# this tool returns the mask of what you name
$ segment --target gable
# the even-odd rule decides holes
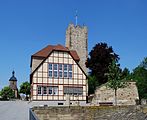
[[[55,51],[51,52],[49,56],[45,59],[42,61],[42,62],[36,69],[32,74],[32,75],[35,74],[36,71],[40,73],[41,72],[43,71],[44,72],[44,76],[47,76],[48,72],[48,65],[49,63],[56,64],[72,64],[74,72],[75,73],[76,73],[74,76],[75,80],[77,77],[80,79],[86,79],[87,77],[86,75],[79,65],[73,58],[69,52],[58,51]],[[78,74],[82,74],[80,75],[78,76]],[[83,76],[84,74],[84,78]]]
[[[31,84],[33,75],[47,59],[49,63],[50,62],[53,61],[51,62],[61,63],[59,62],[67,63],[73,61],[73,63],[77,65],[79,67],[76,67],[80,70],[77,70],[77,72],[82,73],[87,77],[86,73],[85,73],[78,63],[79,61],[80,60],[78,55],[76,51],[72,50],[70,50],[67,48],[61,45],[51,46],[53,45],[48,45],[48,46],[37,52],[31,56],[31,69],[30,82]],[[54,58],[54,59],[51,57],[52,55]],[[60,59],[60,60],[58,59],[59,57]],[[54,60],[51,60],[52,58]],[[35,63],[32,62],[36,61],[35,62]],[[60,51],[60,55],[59,53]],[[49,58],[50,60],[48,60]],[[63,58],[65,59],[62,59]]]

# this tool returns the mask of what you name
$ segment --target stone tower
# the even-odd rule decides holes
[[[71,50],[76,50],[80,58],[80,62],[79,63],[82,68],[85,71],[86,75],[88,71],[85,64],[86,61],[88,56],[88,41],[87,43],[88,39],[88,30],[86,26],[82,26],[76,25],[76,26],[73,24],[69,24],[69,25],[66,31],[66,47],[67,47]]]
[[[15,93],[15,98],[19,97],[18,96],[17,82],[17,78],[15,76],[15,72],[13,70],[12,75],[12,76],[9,80],[9,86]]]

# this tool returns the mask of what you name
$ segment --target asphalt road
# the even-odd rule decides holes
[[[29,120],[29,109],[32,105],[27,102],[29,101],[0,101],[0,120]]]
[[[34,106],[43,106],[49,104],[45,101],[35,101],[31,102],[25,101],[17,100],[15,101],[0,101],[0,120],[29,120],[29,108],[32,108]]]

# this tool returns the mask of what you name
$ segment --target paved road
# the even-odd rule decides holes
[[[27,103],[29,102],[27,101],[0,101],[0,120],[29,120],[29,109],[32,105]]]
[[[33,107],[34,106],[41,106],[49,104],[45,101],[38,101],[30,102],[30,103],[27,101],[22,101],[19,100],[15,101],[0,101],[0,120],[29,120],[29,108]]]

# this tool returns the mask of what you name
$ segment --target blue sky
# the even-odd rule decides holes
[[[126,67],[131,70],[137,66],[143,59],[145,57],[147,57],[147,17],[147,0],[0,0],[0,89],[4,86],[8,85],[8,81],[11,76],[13,68],[16,72],[16,76],[18,80],[18,85],[25,81],[29,81],[30,67],[30,63],[31,55],[39,50],[49,44],[65,44],[65,31],[69,23],[75,23],[75,14],[76,8],[78,11],[78,24],[82,25],[85,24],[88,28],[88,50],[90,51],[95,44],[99,42],[104,42],[108,43],[108,45],[113,47],[114,51],[120,56],[120,63],[122,68]]]

